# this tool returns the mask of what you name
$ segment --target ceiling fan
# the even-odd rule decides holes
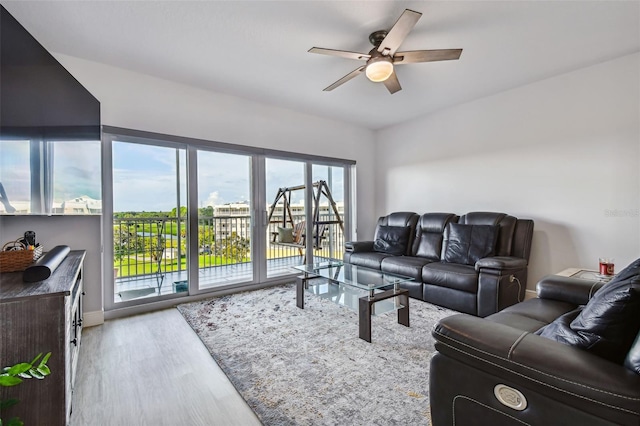
[[[367,62],[324,89],[324,91],[330,91],[359,75],[363,72],[372,82],[383,82],[391,94],[395,93],[402,89],[394,70],[394,66],[411,63],[451,60],[458,60],[463,49],[447,49],[410,51],[398,52],[398,48],[415,25],[422,15],[422,13],[406,9],[389,31],[383,30],[376,31],[370,34],[369,41],[375,46],[368,54],[341,50],[313,47],[307,52],[335,56]]]

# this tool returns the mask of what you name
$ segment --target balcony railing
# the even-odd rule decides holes
[[[142,277],[150,278],[171,272],[187,271],[186,252],[187,254],[186,218],[137,217],[135,218],[113,218],[114,246],[114,272],[118,281],[138,279]],[[216,217],[200,217],[198,227],[198,263],[200,269],[235,266],[252,263],[251,230],[251,216],[218,216]],[[344,235],[338,224],[329,224],[320,245],[314,251],[314,256],[341,259],[344,251]],[[277,233],[278,223],[270,223],[267,229],[267,265],[276,263],[268,260],[290,258],[299,258],[299,263],[302,263],[304,251],[297,248],[271,243],[273,232]],[[319,221],[331,221],[336,216],[330,215],[321,215]],[[293,217],[295,223],[306,220],[303,215]]]

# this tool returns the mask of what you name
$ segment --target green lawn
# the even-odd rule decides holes
[[[121,262],[114,262],[114,270],[118,268],[118,277],[124,277],[149,274],[157,272],[157,263],[150,260],[143,261],[139,259],[135,259],[123,258]],[[221,265],[225,265],[237,263],[236,261],[222,256],[212,256],[204,254],[198,256],[199,268]],[[161,261],[161,270],[164,272],[170,272],[182,270],[186,270],[186,258],[181,258],[179,264],[177,259],[170,261]],[[244,262],[251,261],[247,257]],[[178,267],[180,263],[180,268]]]
[[[151,274],[156,272],[157,264],[150,260],[146,260],[124,257],[121,262],[116,260],[114,263],[114,270],[118,270],[116,277],[125,277]],[[235,260],[222,256],[215,256],[201,253],[198,257],[199,268],[204,268],[219,265],[231,265],[237,263]],[[161,260],[161,272],[172,272],[187,269],[186,258],[183,257],[180,261],[181,268],[178,268],[178,260]],[[272,259],[284,257],[297,256],[299,255],[298,251],[294,249],[289,250],[285,253],[271,249],[270,248],[267,252],[268,259]],[[251,258],[245,258],[243,262],[249,262]]]

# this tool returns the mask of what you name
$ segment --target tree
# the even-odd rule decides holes
[[[202,248],[206,246],[210,247],[214,245],[214,235],[213,230],[211,227],[204,225],[199,226],[198,239],[198,245]]]
[[[182,218],[187,217],[187,207],[185,206],[181,206],[180,209],[180,217]],[[177,214],[177,208],[173,208],[169,214],[169,217],[178,217]]]
[[[206,206],[208,207],[200,208],[198,210],[199,217],[202,217],[209,218],[213,217],[213,207],[211,206]]]
[[[239,236],[236,232],[232,232],[230,235],[221,240],[220,243],[216,244],[215,251],[216,255],[231,259],[238,263],[244,262],[249,253],[250,247],[250,243],[249,239]]]
[[[136,252],[137,248],[136,246],[137,240],[136,230],[135,226],[128,226],[118,225],[113,227],[114,255],[114,259],[120,261],[125,257]]]
[[[155,236],[142,238],[145,253],[150,253],[152,259],[155,263],[161,258],[163,251],[165,247],[165,238],[162,236]]]

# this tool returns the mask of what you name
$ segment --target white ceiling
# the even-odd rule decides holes
[[[313,1],[3,1],[2,5],[50,51],[108,64],[218,92],[352,123],[372,129],[378,129],[444,108],[628,54],[640,51],[640,1],[602,1]],[[323,88],[362,64],[349,59],[306,53],[312,46],[366,52],[371,49],[367,35],[376,30],[390,28],[405,8],[423,12],[422,16],[399,50],[463,48],[461,60],[404,65],[396,70],[403,90],[391,96],[382,84],[370,82],[362,75],[331,92],[322,92]]]

